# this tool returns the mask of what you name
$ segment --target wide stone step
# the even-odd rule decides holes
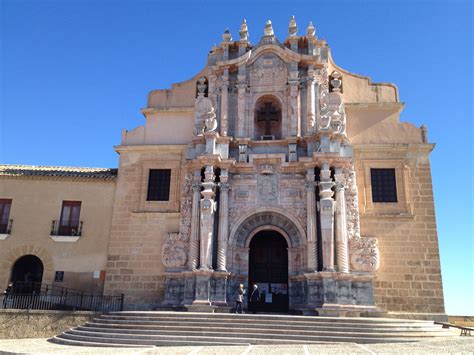
[[[99,319],[92,322],[88,322],[83,326],[98,328],[151,330],[168,329],[176,328],[185,330],[186,329],[209,328],[218,331],[230,329],[247,329],[251,330],[264,328],[276,331],[281,331],[285,332],[289,330],[294,331],[306,331],[329,330],[337,331],[342,329],[346,331],[354,331],[377,332],[386,333],[399,331],[414,332],[438,332],[443,330],[441,326],[428,326],[418,327],[404,326],[376,327],[364,325],[350,325],[346,324],[342,326],[331,324],[321,324],[306,326],[308,325],[299,325],[277,324],[272,323],[258,324],[234,323],[204,322],[154,322],[150,323],[144,322],[136,322],[102,321]]]
[[[301,321],[306,322],[332,322],[343,323],[349,321],[353,323],[372,323],[383,324],[406,323],[407,320],[391,318],[379,318],[357,317],[332,317],[306,316],[263,314],[250,314],[216,313],[181,312],[150,312],[124,311],[122,312],[112,312],[102,316],[103,318],[126,317],[132,317],[141,319],[146,318],[156,319],[157,318],[167,318],[176,319],[181,318],[190,319],[188,318],[223,320],[236,320],[241,319],[258,321],[262,320],[281,321],[286,321],[297,322]],[[409,323],[418,324],[426,323],[431,324],[434,322],[423,320],[410,320]]]
[[[92,346],[112,346],[116,347],[182,345],[216,345],[313,344],[332,342],[381,343],[413,342],[438,337],[449,337],[453,334],[430,321],[419,321],[377,318],[348,318],[293,316],[288,315],[218,314],[158,312],[116,312],[99,317],[52,339],[52,341],[68,344],[78,344]]]
[[[193,341],[180,339],[169,339],[157,341],[152,341],[147,344],[143,344],[147,342],[140,341],[136,341],[132,339],[126,339],[120,340],[121,343],[114,342],[116,339],[106,337],[94,339],[93,338],[64,333],[54,337],[51,340],[56,343],[65,345],[82,346],[95,347],[138,348],[150,348],[156,346],[200,346],[204,345],[217,346],[248,346],[248,343],[242,343],[224,342],[204,340],[197,340]]]
[[[105,346],[110,343],[115,344],[127,344],[132,346],[139,345],[167,345],[179,343],[183,345],[187,345],[191,343],[199,342],[203,344],[211,344],[215,345],[220,344],[242,345],[247,344],[257,345],[272,344],[314,344],[332,342],[354,342],[354,338],[350,337],[342,337],[336,336],[326,337],[322,336],[304,340],[294,339],[253,338],[240,336],[238,337],[219,337],[215,335],[209,336],[205,336],[175,335],[171,336],[167,335],[157,336],[143,336],[139,338],[121,334],[119,337],[110,336],[109,334],[103,334],[99,337],[75,333],[66,332],[59,336],[63,338],[86,342],[101,343]],[[419,341],[419,338],[408,339],[402,338],[381,339],[365,338],[358,338],[358,343],[375,343],[388,342],[393,343]]]
[[[223,326],[244,325],[252,328],[256,328],[262,325],[268,325],[288,327],[327,327],[350,328],[354,327],[387,329],[400,328],[410,328],[414,329],[427,328],[443,328],[439,325],[435,325],[433,322],[417,323],[397,323],[393,324],[381,323],[371,323],[367,324],[345,321],[347,322],[302,322],[304,321],[294,322],[289,321],[279,322],[266,320],[254,321],[256,320],[248,321],[243,319],[229,320],[210,319],[212,320],[191,318],[175,320],[171,318],[155,319],[143,318],[145,319],[135,318],[125,318],[121,317],[111,318],[95,318],[93,322],[106,324],[108,323],[119,324],[142,325],[154,325],[167,324],[174,325],[191,325],[195,326],[204,324],[217,326],[219,325]]]
[[[134,316],[116,316],[104,315],[94,320],[101,321],[118,321],[141,322],[149,322],[149,324],[166,321],[171,322],[198,322],[202,324],[203,322],[224,323],[267,324],[274,324],[277,322],[288,325],[305,325],[309,326],[321,324],[344,326],[344,325],[357,326],[367,326],[371,327],[378,326],[382,327],[405,326],[416,327],[429,326],[433,326],[434,323],[429,321],[417,322],[411,322],[407,321],[403,322],[386,322],[369,320],[371,321],[361,322],[360,320],[351,318],[343,318],[334,320],[330,318],[318,319],[307,319],[309,320],[302,319],[294,320],[290,318],[281,320],[276,320],[269,318],[254,318],[250,315],[246,317],[224,318],[212,317],[206,318],[190,316],[186,318],[182,317],[175,318],[173,317],[152,317],[144,316],[140,317]]]
[[[304,330],[282,329],[277,330],[268,328],[253,329],[241,328],[224,328],[202,327],[197,328],[163,327],[160,329],[137,329],[123,328],[119,329],[115,328],[84,326],[80,326],[72,330],[76,331],[103,333],[114,334],[112,333],[129,334],[162,335],[162,334],[175,335],[206,335],[211,336],[216,334],[220,337],[225,336],[235,336],[235,334],[243,335],[251,337],[285,338],[297,336],[309,338],[313,336],[318,336],[345,335],[353,337],[383,337],[387,338],[396,337],[422,337],[445,336],[450,333],[441,332],[407,331],[402,330],[393,332],[378,332],[373,330],[368,332],[364,330],[356,329],[340,331],[341,330],[316,330],[308,329]]]

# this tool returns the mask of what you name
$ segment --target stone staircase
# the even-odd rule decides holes
[[[430,321],[423,321],[377,318],[347,318],[252,314],[199,313],[185,312],[112,312],[85,324],[72,329],[52,338],[51,341],[62,344],[90,346],[125,347],[140,347],[182,345],[220,345],[305,344],[328,342],[379,343],[400,342],[413,342],[438,337],[452,336],[453,334]]]

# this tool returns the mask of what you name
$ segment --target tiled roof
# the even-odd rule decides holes
[[[109,180],[117,178],[117,169],[107,168],[97,168],[75,167],[47,166],[23,165],[0,165],[0,176],[15,176],[19,177],[24,176],[53,177],[78,178],[103,179]]]

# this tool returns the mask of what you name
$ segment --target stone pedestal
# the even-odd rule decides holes
[[[307,286],[307,304],[305,308],[306,313],[313,311],[321,316],[357,316],[380,312],[380,311],[374,304],[372,280],[372,276],[366,275],[354,275],[345,273],[333,272],[320,272],[318,273],[310,273],[305,275]]]

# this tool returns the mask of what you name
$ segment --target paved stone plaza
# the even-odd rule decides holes
[[[174,354],[179,355],[190,354],[194,355],[225,354],[293,354],[297,355],[318,354],[423,354],[474,354],[474,337],[455,337],[447,339],[439,339],[413,343],[385,344],[326,343],[318,345],[260,346],[254,346],[202,347],[198,346],[182,347],[136,348],[121,349],[66,346],[51,343],[46,339],[24,339],[0,340],[0,354]]]

